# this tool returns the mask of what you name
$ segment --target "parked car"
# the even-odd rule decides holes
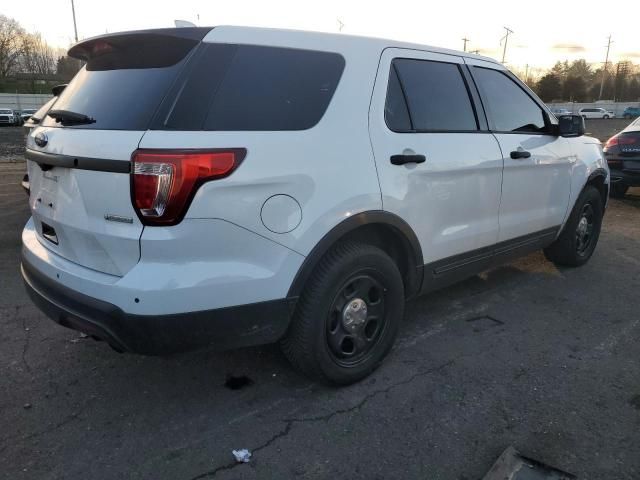
[[[357,382],[377,367],[392,347],[401,324],[406,300],[442,287],[540,247],[554,263],[576,267],[587,262],[596,248],[608,192],[608,170],[598,140],[584,136],[584,121],[581,116],[553,117],[531,90],[495,60],[466,53],[378,39],[257,28],[219,27],[151,30],[107,35],[80,42],[68,54],[87,63],[28,138],[26,155],[31,185],[29,203],[32,216],[23,230],[22,271],[30,298],[57,323],[108,341],[116,350],[152,354],[208,347],[220,349],[279,341],[291,362],[309,377],[337,384]]]
[[[634,118],[636,117],[640,117],[640,107],[627,107],[623,112],[622,117],[628,119]]]
[[[22,119],[23,123],[30,119],[33,114],[38,110],[34,109],[23,109],[20,114]]]
[[[0,125],[8,125],[12,126],[19,125],[20,121],[18,120],[19,116],[11,109],[0,108]]]
[[[572,115],[572,113],[570,110],[563,108],[553,108],[555,109],[551,109],[551,111],[556,117],[564,115]]]
[[[579,114],[586,119],[604,119],[615,118],[615,113],[607,110],[603,108],[583,108],[579,110]]]
[[[617,198],[624,197],[630,187],[640,186],[640,118],[638,118],[623,130],[609,139],[604,146],[604,151],[611,173],[611,196]]]

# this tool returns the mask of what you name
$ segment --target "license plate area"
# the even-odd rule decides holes
[[[47,240],[52,243],[56,245],[58,245],[58,238],[54,228],[46,223],[41,221],[42,236]]]

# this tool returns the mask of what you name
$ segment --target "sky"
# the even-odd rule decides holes
[[[391,1],[315,0],[177,0],[74,0],[79,39],[106,33],[136,29],[172,27],[175,19],[188,20],[200,26],[225,25],[241,25],[309,30],[337,33],[342,23],[342,33],[388,38],[462,50],[464,38],[468,38],[467,49],[501,60],[502,54],[501,38],[508,26],[514,33],[509,37],[505,61],[511,68],[524,70],[526,65],[534,72],[551,66],[557,61],[585,58],[590,63],[604,62],[608,36],[612,34],[610,61],[627,60],[640,64],[640,34],[625,19],[640,19],[640,0],[578,1],[539,0],[532,2],[493,0],[440,0],[395,0]],[[67,48],[74,42],[71,0],[0,0],[0,14],[15,18],[30,32],[39,31],[52,46]]]

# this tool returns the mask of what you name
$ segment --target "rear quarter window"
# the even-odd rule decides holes
[[[280,131],[309,129],[318,123],[328,108],[345,66],[344,58],[338,53],[299,49],[245,45],[213,44],[203,43],[160,110],[154,129],[226,131]]]

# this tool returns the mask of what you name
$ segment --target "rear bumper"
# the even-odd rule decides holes
[[[640,170],[636,171],[610,169],[610,180],[611,184],[621,183],[633,187],[640,186]]]
[[[127,313],[115,305],[86,295],[71,289],[42,274],[23,256],[21,269],[25,285],[30,298],[44,313],[58,324],[105,340],[117,350],[150,355],[167,354],[209,347],[221,350],[275,342],[284,335],[289,323],[290,305],[286,299],[274,300],[238,306],[186,313],[163,315],[139,315]]]

